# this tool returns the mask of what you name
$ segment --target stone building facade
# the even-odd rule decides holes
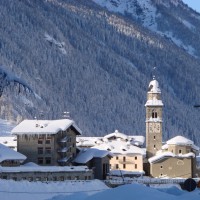
[[[163,155],[162,159],[160,159],[151,163],[150,172],[151,176],[156,177],[162,178],[166,177],[175,178],[179,177],[184,178],[191,178],[192,176],[192,161],[191,157],[178,157],[180,156],[175,157],[171,156],[171,157],[166,156],[165,158]]]
[[[163,104],[161,98],[161,90],[160,90],[158,82],[156,80],[152,80],[149,85],[149,86],[147,94],[147,101],[145,105],[146,109],[146,157],[149,158],[155,155],[157,151],[161,149],[162,145],[162,112]]]
[[[40,165],[55,166],[63,166],[70,165],[72,160],[76,155],[76,135],[80,135],[81,133],[80,129],[75,125],[74,121],[67,119],[63,119],[59,120],[25,120],[22,122],[12,130],[12,134],[17,136],[17,151],[27,156],[26,162],[32,162],[36,163]]]
[[[165,145],[162,146],[162,112],[163,104],[161,98],[161,91],[159,87],[159,83],[155,79],[150,82],[149,87],[147,94],[146,111],[146,158],[144,166],[145,172],[146,170],[146,175],[149,175],[153,177],[165,177],[176,178],[174,177],[188,178],[195,177],[196,170],[195,168],[195,164],[197,153],[198,155],[199,148],[194,145],[193,141],[190,140],[182,136],[177,136],[167,141]]]

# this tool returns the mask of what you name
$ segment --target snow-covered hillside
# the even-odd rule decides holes
[[[11,134],[11,130],[17,125],[10,123],[10,122],[6,120],[0,119],[0,136],[10,136]]]
[[[19,122],[25,119],[56,119],[61,118],[64,111],[68,111],[85,135],[101,136],[109,133],[117,129],[129,135],[145,135],[145,112],[144,105],[146,101],[146,95],[148,84],[152,77],[154,66],[156,70],[156,74],[162,90],[162,100],[165,105],[163,115],[163,135],[165,141],[176,135],[183,135],[191,139],[198,145],[200,144],[199,132],[200,128],[199,117],[199,110],[192,107],[200,101],[200,62],[198,58],[200,54],[200,16],[183,4],[181,0],[109,0],[105,1],[81,0],[57,0],[19,1],[7,0],[0,2],[0,18],[5,19],[0,21],[1,28],[0,33],[1,38],[0,47],[0,65],[5,66],[7,73],[0,76],[2,85],[2,95],[0,99],[0,117],[12,121]],[[8,77],[15,78],[8,81]]]
[[[156,17],[158,15],[157,12],[158,12],[155,6],[153,5],[151,0],[92,0],[96,3],[101,6],[106,8],[110,11],[120,13],[124,15],[130,15],[140,22],[146,27],[153,30],[157,30]]]
[[[160,8],[166,9],[170,9],[172,7],[183,7],[183,2],[180,0],[174,1],[152,0],[92,0],[96,3],[104,8],[107,8],[109,11],[122,14],[126,16],[128,15],[132,17],[132,18],[140,23],[145,27],[154,32],[168,39],[179,47],[184,49],[191,55],[195,57],[200,57],[199,55],[197,56],[195,47],[193,47],[190,43],[186,42],[183,38],[180,38],[177,34],[175,29],[174,31],[172,26],[169,26],[170,22],[169,19],[165,19],[163,12]],[[182,16],[174,15],[173,12],[171,14],[178,22],[184,26],[187,31],[196,32],[196,28],[192,20],[189,21],[187,16]],[[161,27],[161,23],[167,23],[164,31]],[[200,19],[200,15],[196,14],[197,15],[193,15]]]
[[[54,182],[43,182],[45,183],[37,182],[32,182],[24,181],[20,182],[4,180],[0,180],[0,191],[1,199],[6,200],[36,200],[34,199],[41,200],[90,200],[125,200],[137,199],[144,200],[148,199],[151,200],[186,200],[190,199],[195,200],[199,200],[200,196],[200,190],[198,189],[190,193],[182,190],[175,185],[167,185],[157,186],[152,188],[137,184],[131,184],[117,187],[113,189],[108,187],[102,182],[97,180],[91,181],[76,181]]]

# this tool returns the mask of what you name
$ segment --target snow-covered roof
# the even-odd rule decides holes
[[[94,148],[88,148],[90,149],[85,149],[81,150],[77,156],[74,160],[74,162],[79,163],[85,164],[86,163],[92,159],[95,158],[102,158],[106,156],[110,156],[111,157],[113,156],[112,153],[108,152],[110,151],[96,149]]]
[[[145,137],[143,136],[136,136],[126,135],[117,131],[114,131],[116,132],[107,135],[103,137],[76,137],[76,142],[77,147],[93,147],[93,146],[107,142],[112,138],[115,136],[115,139],[112,140],[125,140],[130,141],[131,144],[137,146],[141,146],[143,145],[145,141]]]
[[[182,136],[177,136],[171,139],[166,142],[168,145],[180,145],[191,146],[195,143],[194,142]]]
[[[168,144],[164,144],[161,148],[163,150],[169,149],[168,148]]]
[[[76,146],[81,147],[79,146],[90,147],[96,146],[95,145],[103,142],[103,138],[101,137],[76,137]]]
[[[147,100],[146,104],[144,105],[147,106],[163,106],[163,104],[162,100],[159,100],[154,97],[153,99]]]
[[[144,149],[137,147],[133,145],[129,142],[116,140],[111,140],[113,141],[110,141],[97,145],[91,148],[101,149],[102,150],[107,150],[114,154],[121,154],[125,155],[132,154],[139,154],[144,156],[145,154],[145,153]]]
[[[143,145],[145,141],[145,137],[143,136],[129,136],[130,139],[130,143],[134,145],[139,146]]]
[[[153,80],[149,83],[148,92],[149,93],[161,93],[161,90],[160,90],[158,81],[154,79],[155,80]]]
[[[104,139],[108,139],[108,140],[114,137],[117,138],[123,139],[124,140],[128,140],[128,136],[122,133],[121,133],[117,130],[116,129],[114,133],[107,134],[109,135],[104,136]]]
[[[5,146],[5,145],[0,144],[0,162],[2,162],[8,160],[15,160],[24,161],[27,157],[24,155],[18,152],[17,152],[10,148]]]
[[[170,152],[161,152],[163,153],[159,153],[159,154],[152,157],[147,160],[151,163],[157,162],[155,161],[162,160],[164,158],[171,157],[180,158],[184,158],[195,157],[195,154],[191,152],[186,154],[182,154],[176,155],[174,153]]]
[[[31,164],[29,165],[25,164],[27,165],[23,165],[15,167],[0,167],[0,172],[66,172],[83,171],[89,171],[88,167],[86,166],[40,166],[36,164]]]
[[[17,145],[17,140],[16,136],[1,136],[0,139],[0,144],[2,144],[13,149],[16,149]]]
[[[23,121],[12,130],[12,134],[14,135],[33,134],[55,134],[59,132],[60,131],[64,131],[70,127],[71,126],[72,126],[76,129],[79,134],[81,134],[81,131],[77,126],[73,120],[67,119],[61,119],[59,120],[25,120]]]
[[[169,148],[169,145],[178,145],[187,146],[191,146],[191,148],[197,151],[199,151],[200,148],[198,146],[194,145],[194,142],[182,136],[177,136],[167,141],[166,144],[163,145],[162,148],[164,150]]]

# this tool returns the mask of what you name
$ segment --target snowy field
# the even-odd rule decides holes
[[[190,199],[195,200],[200,199],[200,190],[198,189],[192,192],[182,191],[178,185],[167,185],[147,187],[143,185],[136,184],[132,184],[120,186],[116,188],[111,189],[107,187],[104,183],[98,180],[88,181],[75,181],[55,182],[47,183],[35,182],[31,182],[25,181],[17,182],[9,180],[0,180],[0,199],[5,200],[21,200],[25,199],[32,200],[112,200],[110,199],[119,200],[129,200],[135,199],[144,200],[148,199],[151,200],[186,200]]]

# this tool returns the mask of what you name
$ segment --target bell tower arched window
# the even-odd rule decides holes
[[[157,118],[157,113],[154,109],[152,112],[152,118]]]

